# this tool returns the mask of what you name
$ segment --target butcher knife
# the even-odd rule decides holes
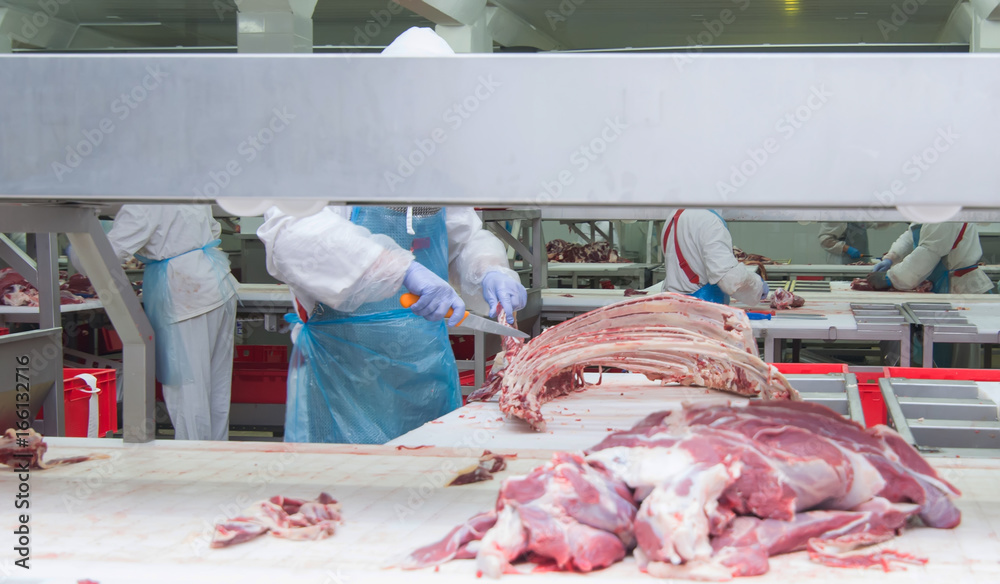
[[[464,317],[456,326],[464,325],[466,327],[485,332],[505,336],[509,336],[517,338],[526,339],[530,338],[529,335],[519,330],[476,315],[466,311]],[[419,296],[409,293],[401,295],[400,302],[404,308],[408,308],[419,300]],[[450,309],[445,318],[450,317],[454,312]]]
[[[750,320],[771,320],[772,318],[783,319],[825,320],[827,316],[818,314],[784,313],[777,313],[774,311],[755,311],[747,310],[746,313]]]

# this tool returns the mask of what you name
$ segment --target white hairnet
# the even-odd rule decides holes
[[[446,41],[429,28],[412,27],[400,35],[382,51],[382,55],[393,56],[442,56],[455,55],[454,51]]]

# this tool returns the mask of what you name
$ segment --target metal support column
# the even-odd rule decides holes
[[[37,261],[37,280],[35,284],[39,292],[39,325],[41,329],[61,328],[60,295],[58,276],[58,255],[56,233],[38,233],[36,239]],[[61,436],[65,434],[64,417],[64,396],[62,375],[55,375],[53,387],[44,401],[45,415],[42,426],[44,435]],[[57,368],[61,368],[63,361],[61,338],[49,351],[45,352],[45,359]]]

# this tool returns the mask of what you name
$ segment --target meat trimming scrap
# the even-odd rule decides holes
[[[243,515],[220,523],[216,525],[211,544],[211,548],[221,548],[243,543],[266,533],[283,539],[300,540],[318,540],[332,536],[342,520],[340,503],[324,491],[317,499],[310,501],[288,497],[276,496],[254,503],[244,511]]]
[[[499,392],[500,409],[506,413],[524,419],[536,429],[544,429],[545,423],[541,410],[543,404],[568,393],[586,389],[582,371],[586,365],[622,368],[665,383],[700,386],[750,396],[760,395],[766,399],[797,399],[796,392],[778,371],[760,359],[749,321],[744,311],[674,293],[631,298],[581,315],[548,329],[527,343],[505,339],[504,352],[497,357],[483,387],[470,396],[469,400],[486,400]]]
[[[478,572],[493,577],[517,571],[512,564],[519,560],[534,562],[544,569],[587,571],[606,567],[632,552],[641,570],[657,577],[716,580],[767,573],[770,556],[807,549],[812,560],[831,566],[891,565],[926,561],[895,549],[858,550],[894,538],[914,515],[930,528],[954,528],[962,519],[952,500],[961,493],[942,478],[896,433],[884,425],[866,430],[824,406],[802,402],[776,401],[737,405],[686,405],[682,411],[653,413],[629,430],[614,433],[584,454],[557,453],[551,462],[523,477],[508,478],[501,486],[495,508],[454,529],[444,539],[414,552],[399,566],[408,569],[432,566],[454,559],[476,558]]]

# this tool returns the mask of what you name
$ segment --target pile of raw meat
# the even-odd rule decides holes
[[[35,307],[39,306],[38,289],[11,268],[0,269],[0,296],[4,305],[17,307],[22,306]],[[60,304],[79,304],[85,301],[85,296],[96,296],[93,287],[85,277],[77,275],[67,278],[66,272],[60,272]]]
[[[771,299],[770,304],[771,308],[781,310],[793,308],[798,308],[804,306],[805,302],[803,298],[783,289],[777,289],[774,293]]]
[[[734,246],[733,251],[734,255],[740,263],[747,265],[753,265],[757,266],[759,275],[766,280],[768,276],[764,265],[773,265],[779,263],[769,258],[759,254],[753,254],[747,253],[740,249]]]
[[[255,503],[244,511],[244,515],[216,525],[211,547],[216,548],[226,547],[245,542],[269,532],[275,537],[294,540],[318,540],[332,536],[342,520],[340,512],[340,504],[327,493],[321,493],[316,500],[311,501],[279,496]]]
[[[759,358],[749,321],[744,311],[674,293],[635,297],[592,311],[551,327],[527,343],[506,336],[504,351],[496,357],[483,387],[472,394],[469,400],[487,400],[499,392],[500,409],[505,413],[523,419],[536,429],[544,429],[545,423],[540,406],[558,397],[587,388],[582,372],[587,365],[625,369],[665,383],[700,386],[750,396],[762,395],[766,399],[795,399],[797,394],[780,373]]]
[[[899,435],[883,425],[866,430],[824,406],[802,402],[752,402],[747,406],[716,405],[686,406],[682,411],[653,413],[628,431],[615,432],[584,454],[557,453],[550,462],[525,476],[509,478],[502,483],[495,509],[476,516],[438,542],[415,551],[400,564],[407,570],[435,565],[454,559],[475,558],[479,574],[491,577],[518,572],[511,564],[520,560],[536,563],[537,569],[586,572],[607,567],[632,552],[640,570],[657,577],[719,581],[767,573],[770,556],[807,549],[812,560],[831,566],[884,566],[927,561],[889,549],[867,550],[863,547],[890,540],[915,516],[932,528],[954,528],[962,518],[952,500],[961,493],[943,479]]]
[[[630,263],[629,260],[621,258],[616,250],[607,242],[602,241],[584,245],[571,243],[560,239],[550,241],[546,245],[548,261],[570,263]]]
[[[890,288],[885,292],[898,292],[921,293],[933,293],[933,284],[930,280],[925,280],[916,288],[912,290],[899,290],[895,288]],[[854,278],[851,284],[851,289],[859,291],[875,291],[866,278]]]

